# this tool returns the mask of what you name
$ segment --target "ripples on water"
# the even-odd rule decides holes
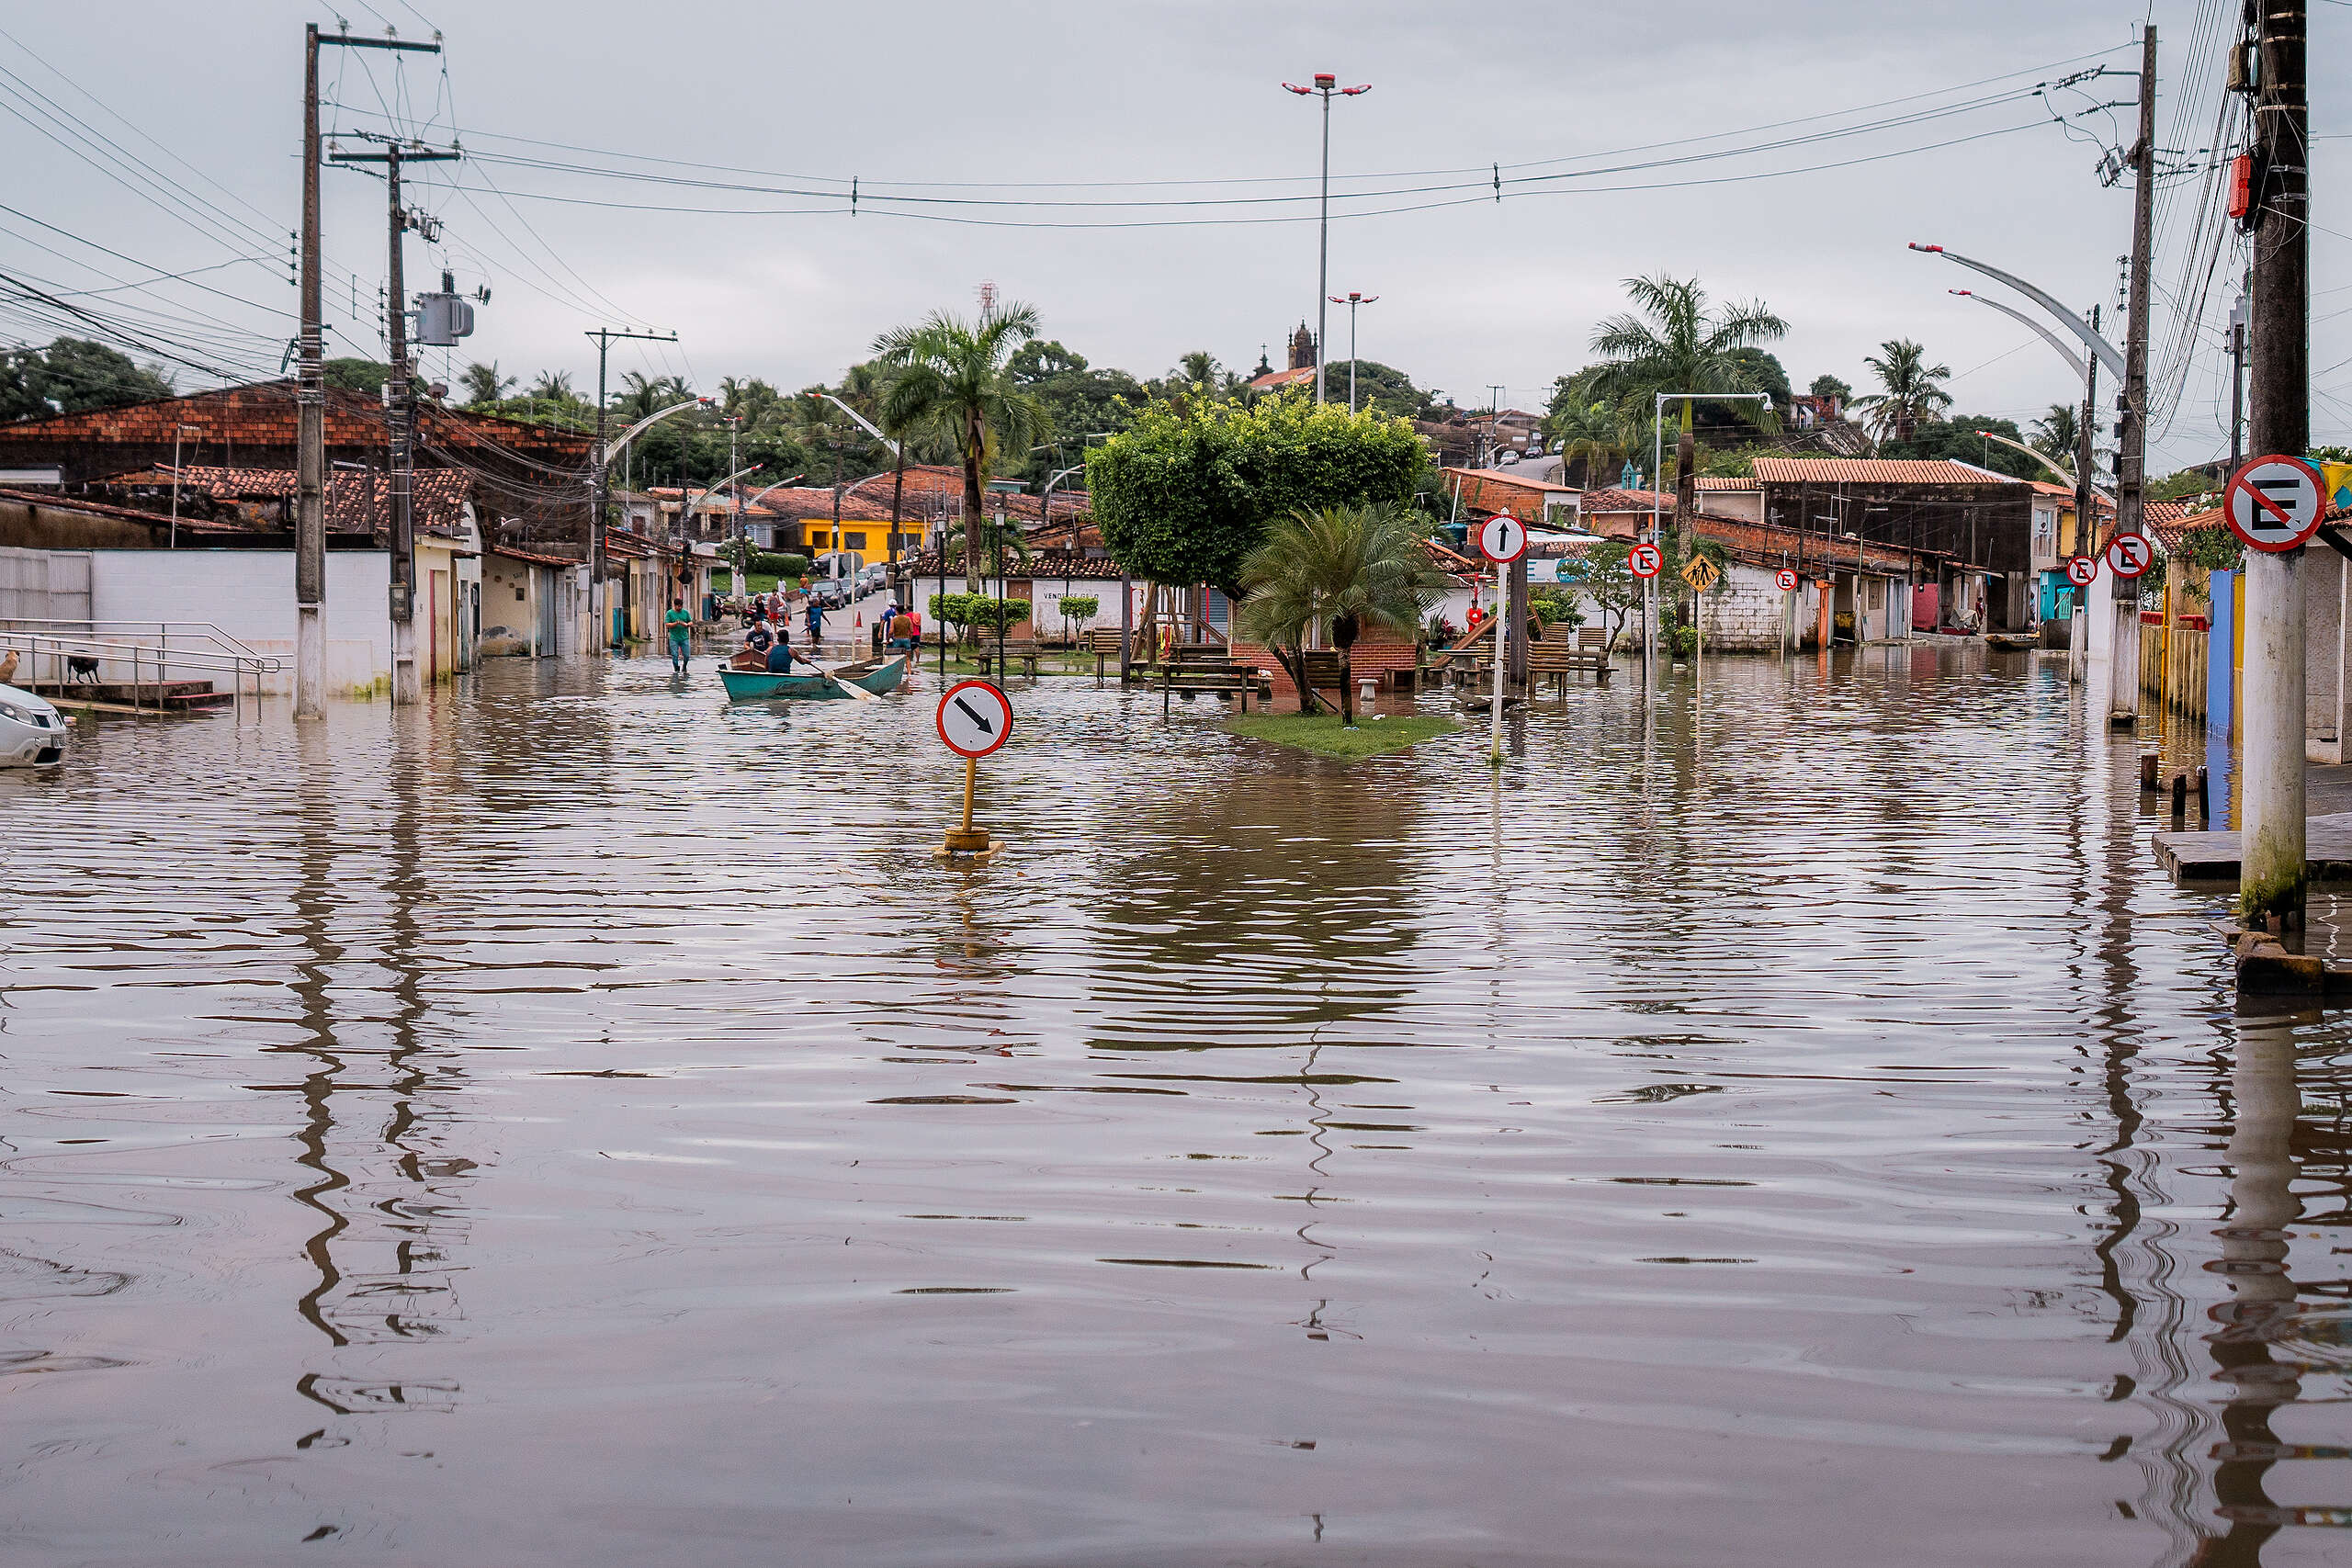
[[[2239,1023],[2205,899],[2154,874],[2129,746],[2080,729],[2055,666],[1927,647],[1837,663],[1724,662],[1699,712],[1678,683],[1645,733],[1634,680],[1515,719],[1499,788],[1474,733],[1351,768],[1255,746],[1081,680],[1018,690],[1021,732],[983,771],[983,817],[1012,847],[986,872],[944,873],[931,857],[958,773],[929,732],[933,682],[884,704],[730,708],[660,662],[496,667],[415,715],[344,708],[321,730],[235,733],[224,719],[87,730],[62,774],[0,777],[10,828],[0,1110],[0,1544],[23,1563],[1972,1563],[2319,1562],[2340,1547],[2352,1464],[2274,1451],[2346,1441],[2345,1073],[2340,1022]]]

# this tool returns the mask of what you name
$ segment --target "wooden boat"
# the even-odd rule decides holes
[[[802,667],[790,673],[740,670],[722,666],[719,676],[731,700],[757,701],[789,699],[821,700],[852,700],[832,681]],[[907,659],[901,657],[823,666],[830,673],[876,696],[896,689],[903,679]]]

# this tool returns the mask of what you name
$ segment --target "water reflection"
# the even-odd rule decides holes
[[[2205,1266],[2227,1280],[2232,1298],[2209,1309],[2215,1328],[2205,1336],[2212,1365],[2211,1380],[2222,1389],[2221,1439],[2212,1445],[2211,1516],[2226,1522],[2223,1533],[2204,1535],[2191,1562],[2223,1568],[2254,1568],[2281,1531],[2352,1527],[2352,1492],[2312,1496],[2313,1485],[2341,1487],[2345,1471],[2313,1461],[2352,1460],[2352,1447],[2303,1440],[2322,1430],[2295,1414],[2329,1417],[2327,1435],[2343,1436],[2344,1377],[2352,1371],[2346,1332],[2352,1281],[2336,1280],[2299,1287],[2291,1271],[2295,1226],[2306,1217],[2297,1183],[2309,1179],[2334,1202],[2314,1223],[2330,1228],[2345,1224],[2346,1169],[2340,1100],[2333,1123],[2304,1120],[2296,1025],[2292,1021],[2248,1020],[2242,1030],[2228,1087],[2230,1187],[2226,1224],[2217,1229],[2221,1256]],[[2321,1379],[2324,1392],[2307,1403],[2306,1384]],[[2309,1245],[2325,1242],[2331,1232],[2301,1233]]]
[[[464,1214],[455,1186],[475,1165],[448,1148],[441,1099],[456,1087],[460,1070],[426,1042],[424,914],[434,903],[422,846],[425,793],[445,795],[451,786],[449,750],[430,748],[431,732],[414,722],[397,729],[380,813],[337,799],[326,737],[316,725],[298,732],[299,828],[292,927],[302,952],[288,987],[298,1004],[300,1040],[273,1049],[310,1064],[296,1089],[303,1107],[296,1160],[312,1175],[292,1196],[319,1217],[302,1247],[314,1276],[295,1306],[330,1352],[298,1375],[297,1393],[336,1415],[455,1407],[458,1382],[389,1349],[457,1333],[464,1320],[451,1249],[463,1240]],[[297,1448],[342,1444],[349,1438],[327,1427],[302,1435]]]

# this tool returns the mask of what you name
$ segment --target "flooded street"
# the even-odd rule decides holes
[[[665,662],[499,662],[416,710],[339,706],[327,723],[84,725],[63,771],[0,775],[10,846],[0,977],[1,1544],[10,1563],[825,1564],[2301,1564],[2342,1560],[2352,1500],[2347,1192],[2345,1019],[2240,1020],[2211,897],[2169,887],[2149,854],[2132,742],[2082,728],[2060,663],[1951,645],[1711,664],[1703,700],[1678,675],[1645,728],[1637,672],[1516,717],[1499,787],[1476,729],[1351,766],[1223,736],[1204,711],[1069,679],[1012,688],[1020,728],[981,769],[980,817],[1011,848],[985,870],[947,872],[932,857],[962,776],[933,731],[935,676],[885,702],[726,706],[707,666],[673,686]]]

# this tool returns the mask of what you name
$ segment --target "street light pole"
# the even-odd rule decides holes
[[[1326,401],[1327,323],[1329,236],[1329,192],[1330,101],[1335,93],[1340,96],[1357,96],[1369,91],[1371,84],[1338,89],[1335,73],[1318,73],[1312,77],[1313,86],[1304,88],[1283,82],[1285,89],[1298,96],[1320,95],[1323,107],[1321,175],[1319,213],[1319,240],[1317,321],[1316,342],[1316,402],[1319,406]]]
[[[1361,305],[1374,302],[1380,297],[1364,295],[1351,290],[1346,297],[1329,296],[1329,302],[1348,304],[1350,310],[1350,334],[1351,364],[1349,408],[1351,416],[1357,412],[1357,311]]]

